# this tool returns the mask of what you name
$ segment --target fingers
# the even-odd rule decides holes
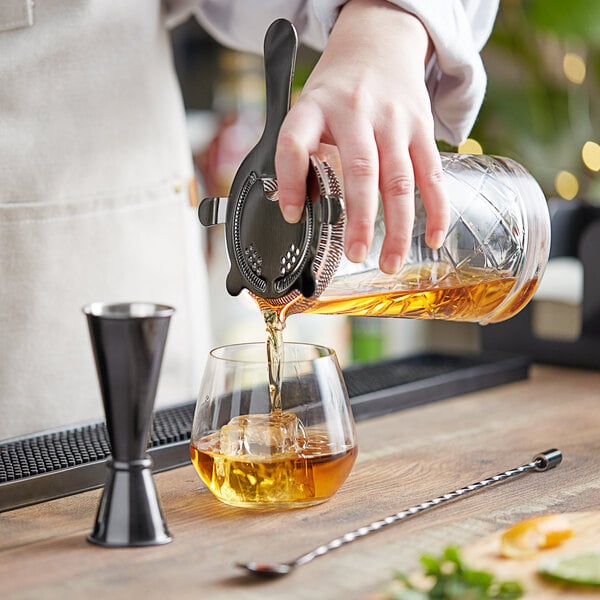
[[[275,160],[281,209],[285,219],[296,223],[300,218],[304,205],[306,190],[306,181],[310,154],[317,152],[320,142],[333,139],[338,147],[344,183],[347,223],[345,235],[345,254],[352,262],[362,262],[366,259],[371,245],[378,204],[378,155],[372,125],[365,119],[340,111],[335,117],[329,116],[326,128],[323,110],[314,103],[299,100],[286,117],[280,132]]]
[[[386,235],[379,259],[379,266],[383,272],[392,274],[400,269],[409,253],[414,219],[414,198],[415,184],[419,189],[427,213],[426,242],[432,248],[439,248],[443,243],[449,224],[449,205],[444,190],[441,160],[434,140],[432,122],[416,118],[411,128],[404,121],[388,116],[384,123],[374,122],[364,113],[325,110],[316,102],[300,100],[287,115],[280,132],[275,160],[281,209],[287,222],[297,222],[301,217],[305,200],[310,155],[316,153],[322,141],[335,141],[339,152],[344,183],[347,217],[345,240],[345,254],[352,262],[364,262],[371,247],[380,191],[384,213]]]
[[[338,145],[343,175],[347,217],[345,237],[345,253],[349,260],[359,263],[366,259],[371,246],[378,205],[378,179],[379,163],[377,149],[372,127],[365,121],[356,120],[349,127],[347,123],[341,126],[339,132],[332,131]]]
[[[433,135],[423,131],[420,135],[416,136],[410,150],[416,181],[427,213],[426,236],[426,243],[433,249],[439,248],[443,243],[449,226],[450,216],[450,208],[443,181],[443,174],[440,156],[434,142]]]
[[[393,274],[397,272],[402,266],[410,248],[414,217],[414,190],[415,186],[413,168],[407,146],[400,143],[403,138],[399,133],[389,130],[378,139],[380,163],[380,187],[384,216],[386,233],[379,259],[379,267],[385,273]]]
[[[446,235],[449,223],[449,205],[445,193],[441,160],[434,138],[432,121],[425,119],[413,119],[411,135],[405,135],[407,124],[388,115],[386,126],[377,134],[377,142],[380,160],[380,188],[383,207],[386,233],[380,256],[379,265],[383,272],[393,274],[400,269],[410,250],[414,219],[414,201],[415,183],[419,189],[427,215],[425,241],[431,248],[436,249],[442,245]]]
[[[306,182],[309,165],[309,158],[317,149],[322,136],[323,122],[322,113],[308,104],[299,103],[291,109],[283,123],[279,134],[275,159],[275,167],[277,175],[280,208],[286,221],[294,224],[300,220],[304,206],[306,194]]]

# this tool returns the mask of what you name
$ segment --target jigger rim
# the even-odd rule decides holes
[[[108,319],[125,320],[151,318],[169,317],[176,311],[173,307],[166,304],[144,301],[136,301],[132,302],[94,302],[86,305],[81,309],[87,316],[98,317]]]

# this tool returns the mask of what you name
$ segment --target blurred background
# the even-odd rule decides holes
[[[563,0],[502,0],[494,30],[482,54],[488,75],[488,92],[473,133],[458,148],[440,144],[440,150],[501,155],[516,159],[536,177],[548,199],[578,200],[600,206],[600,3],[596,0],[570,0],[567,7]],[[231,179],[243,157],[259,138],[263,124],[264,86],[262,57],[228,50],[209,37],[192,19],[172,32],[176,65],[186,104],[190,137],[203,195],[228,196]],[[334,347],[344,365],[429,351],[475,351],[479,349],[479,326],[471,324],[387,319],[297,315],[289,319],[285,339],[321,343]],[[213,337],[215,344],[264,339],[263,325],[255,305],[247,298],[230,298],[225,291],[224,281],[227,268],[223,230],[218,228],[207,235],[206,251],[209,261],[214,302]],[[583,274],[576,260],[549,268],[534,302],[538,308],[539,335],[559,339],[575,339],[579,332]],[[295,92],[299,91],[319,56],[313,51],[301,46],[295,76]]]
[[[521,162],[538,180],[548,197],[557,196],[569,200],[579,195],[596,204],[600,203],[600,138],[600,3],[595,0],[572,0],[567,4],[558,0],[502,0],[493,33],[483,52],[483,57],[488,73],[488,90],[482,110],[472,134],[473,141],[463,144],[472,151],[480,146],[484,153],[509,156]]]

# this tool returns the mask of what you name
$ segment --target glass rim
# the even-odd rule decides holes
[[[263,365],[267,362],[266,341],[256,341],[222,345],[209,350],[209,356],[214,359],[225,362],[248,364],[258,364]],[[284,362],[307,363],[326,358],[336,357],[336,353],[334,349],[320,344],[316,344],[305,342],[284,342],[284,355],[286,348],[297,348],[312,349],[317,351],[317,355],[302,357],[289,358],[284,356]],[[251,350],[249,349],[260,348],[262,353],[260,358],[256,358],[240,356],[224,356],[224,351],[228,350],[241,352],[246,349]]]

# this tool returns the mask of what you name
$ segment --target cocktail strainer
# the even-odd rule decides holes
[[[285,221],[280,210],[274,159],[279,130],[290,106],[291,87],[298,43],[295,27],[287,20],[279,19],[270,26],[264,39],[264,53],[266,88],[266,121],[264,131],[259,141],[242,162],[234,178],[228,198],[204,198],[199,207],[199,220],[207,226],[225,222],[227,250],[231,266],[225,284],[230,295],[237,295],[245,288],[258,299],[259,304],[274,307],[287,306],[286,313],[301,312],[311,305],[327,286],[338,265],[343,253],[344,210],[341,185],[330,165],[311,155],[304,214],[299,223],[291,224]]]

